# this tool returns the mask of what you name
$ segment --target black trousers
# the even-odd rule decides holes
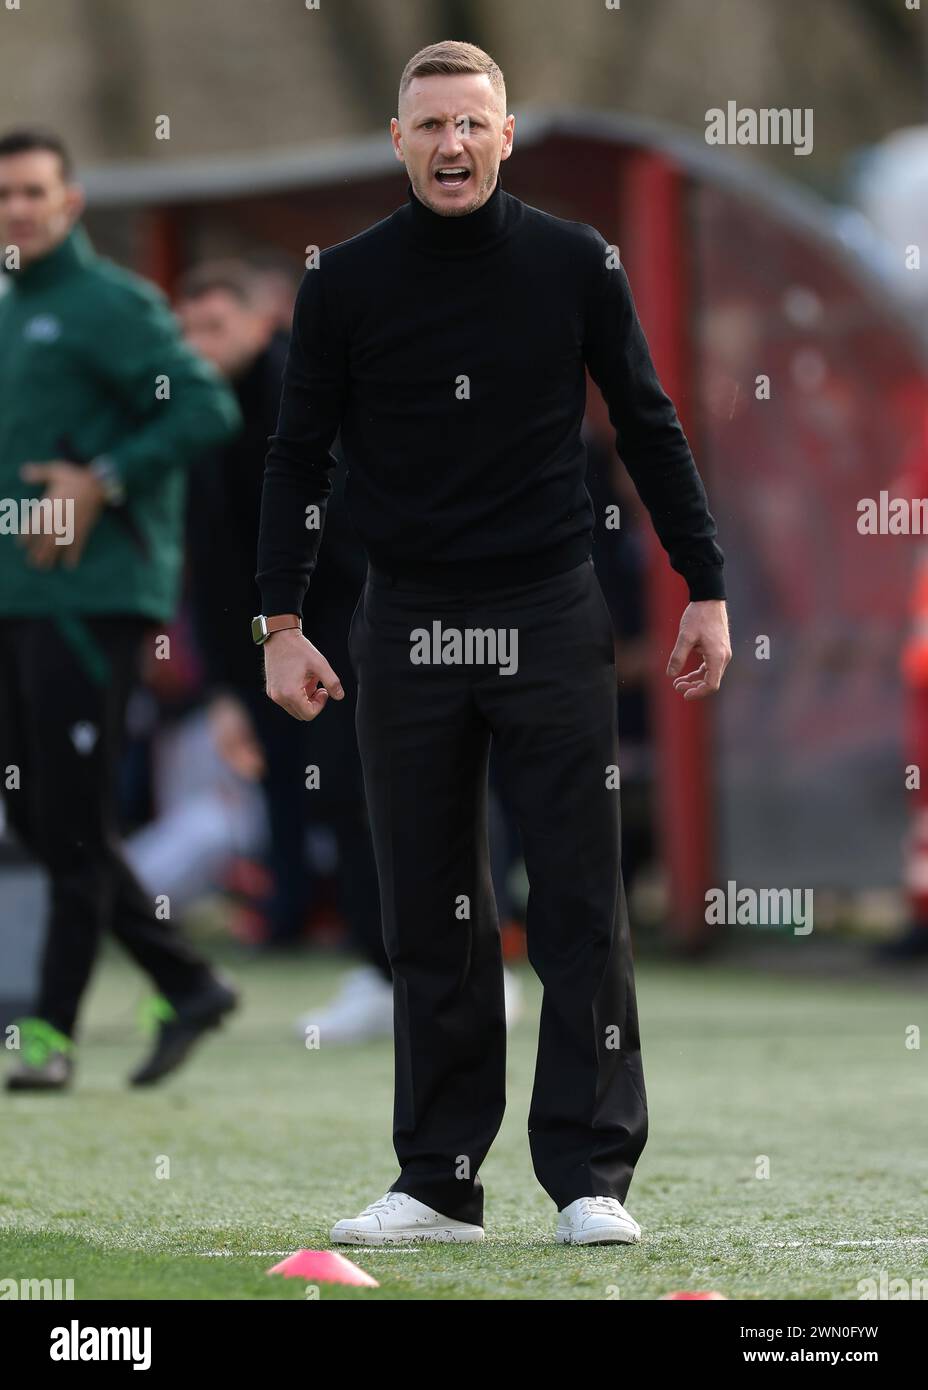
[[[134,615],[0,619],[0,769],[7,818],[27,851],[46,868],[50,877],[50,914],[34,1013],[71,1037],[104,929],[110,929],[159,990],[173,1002],[199,990],[208,975],[208,965],[178,936],[170,919],[163,919],[123,857],[116,826],[115,793],[128,697],[134,682],[142,638],[152,624]],[[6,785],[12,767],[19,787]]]
[[[580,1196],[607,1195],[624,1200],[648,1131],[628,919],[621,876],[619,794],[611,783],[618,758],[612,621],[591,562],[552,578],[486,594],[429,589],[370,570],[348,636],[359,687],[356,719],[380,889],[385,944],[394,977],[395,1079],[394,1143],[402,1173],[393,1185],[449,1216],[481,1223],[484,1197],[478,1171],[500,1127],[505,1105],[506,1032],[500,938],[487,846],[487,771],[491,738],[519,828],[530,887],[526,924],[528,955],[544,989],[529,1131],[534,1174],[560,1209]],[[445,642],[449,631],[507,631],[518,638],[517,670],[504,675],[504,663],[421,664],[412,660],[413,644],[438,622]]]

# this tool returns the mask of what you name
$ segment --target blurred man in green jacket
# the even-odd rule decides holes
[[[20,1023],[16,1064],[6,1078],[9,1089],[58,1090],[72,1080],[76,1018],[104,929],[109,928],[156,985],[159,1027],[153,1053],[131,1078],[136,1085],[155,1081],[179,1065],[197,1039],[236,1004],[235,991],[178,937],[170,921],[170,904],[150,900],[120,852],[114,804],[126,706],[145,643],[159,643],[152,655],[165,656],[164,632],[179,599],[187,466],[197,453],[234,435],[241,424],[236,402],[213,369],[187,350],[164,297],[146,281],[97,256],[80,224],[83,199],[63,143],[48,131],[18,130],[0,136],[0,467],[0,778],[7,817],[26,849],[46,867],[50,880],[50,914],[35,1016]]]

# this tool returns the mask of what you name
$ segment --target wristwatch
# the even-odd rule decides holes
[[[251,626],[253,641],[258,645],[263,645],[274,632],[291,628],[302,630],[302,624],[300,616],[295,614],[285,614],[268,617],[264,615],[253,616]]]
[[[103,489],[106,505],[117,507],[121,506],[126,500],[126,489],[116,466],[110,458],[104,455],[99,455],[90,462],[87,469],[100,482]]]

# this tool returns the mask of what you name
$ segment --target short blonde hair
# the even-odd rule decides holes
[[[423,48],[408,61],[402,75],[399,90],[399,101],[415,78],[434,75],[477,74],[486,75],[500,100],[505,114],[506,100],[505,80],[501,69],[489,54],[475,45],[461,41],[443,41]]]

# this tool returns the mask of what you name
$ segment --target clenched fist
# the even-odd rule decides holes
[[[297,628],[288,628],[272,634],[264,644],[266,687],[267,696],[298,720],[311,721],[321,713],[331,696],[336,699],[344,699],[344,690],[337,675],[319,650]]]

